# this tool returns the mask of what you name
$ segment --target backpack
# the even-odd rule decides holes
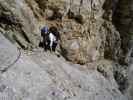
[[[49,31],[47,26],[46,26],[42,28],[41,31],[41,36],[44,36],[44,33],[48,33],[48,31]]]

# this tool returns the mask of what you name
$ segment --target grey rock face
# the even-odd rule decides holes
[[[61,49],[60,51],[66,59],[75,63],[84,64],[97,61],[103,58],[113,59],[113,60],[122,62],[120,64],[131,64],[132,62],[132,10],[132,0],[75,0],[0,0],[0,32],[8,38],[11,42],[24,49],[27,49],[31,47],[37,46],[40,39],[39,26],[41,23],[41,26],[45,24],[49,26],[55,26],[59,29],[61,36]],[[88,71],[87,68],[81,68],[84,66],[75,65],[67,63],[63,58],[58,58],[48,53],[40,53],[37,51],[28,56],[23,53],[21,56],[18,49],[11,44],[0,34],[0,69],[1,73],[0,88],[0,100],[46,100],[51,100],[55,99],[60,100],[89,100],[109,100],[127,100],[119,91],[116,83],[112,74],[112,65],[111,67],[104,64],[99,65],[99,64],[94,65],[93,67],[97,67],[97,69],[100,73],[96,71]],[[122,68],[118,68],[117,67],[114,69],[119,75],[115,78],[119,85],[125,83],[127,76],[126,69]],[[132,100],[132,66],[129,72],[129,78],[131,81],[128,89],[127,90],[127,96]],[[105,76],[111,76],[109,79]]]
[[[133,72],[133,65],[131,64],[129,69],[128,72],[129,83],[129,87],[128,88],[126,92],[125,90],[125,93],[129,99],[130,100],[132,100],[133,98],[133,76],[132,78]]]
[[[9,42],[0,32],[0,44],[1,42],[0,47],[0,57],[1,55],[0,64],[0,70],[3,71],[7,69],[9,68],[7,67],[13,66],[11,65],[15,63],[14,60],[15,62],[18,57],[19,54],[20,56],[19,52],[15,46],[10,43]],[[13,49],[10,49],[11,48]]]
[[[1,29],[0,30],[4,35],[8,36],[8,38],[16,43],[21,47],[25,49],[26,48],[28,48],[28,44],[30,43],[35,45],[37,41],[36,39],[37,39],[36,35],[38,32],[37,25],[37,21],[34,16],[32,11],[28,5],[27,4],[25,0],[1,0],[0,3],[0,9],[1,7],[0,14],[0,20],[1,18],[0,25]]]
[[[132,35],[133,31],[133,25],[132,21],[133,19],[132,14],[133,10],[132,9],[133,1],[131,0],[126,0],[128,1],[122,0],[120,0],[117,5],[116,8],[116,9],[113,16],[113,20],[116,27],[120,34],[122,42],[121,40],[121,47],[123,51],[123,55],[126,56],[128,55],[129,58],[131,55],[129,57],[130,52],[132,52],[132,41],[133,33]],[[126,62],[124,57],[123,62],[125,62],[129,64],[129,63],[127,60]]]
[[[103,76],[95,70],[88,70],[86,66],[82,66],[74,64],[71,64],[65,61],[62,57],[60,58],[57,57],[49,53],[40,52],[39,50],[34,50],[34,52],[29,52],[26,55],[23,51],[18,61],[7,70],[0,75],[0,100],[89,100],[127,100],[120,92],[117,88],[116,82],[113,80],[109,80]],[[12,46],[12,44],[2,36],[0,39],[3,43],[1,44],[0,45],[5,44],[4,46],[14,52],[13,52],[5,53],[7,54],[5,55],[10,57],[11,54],[15,56],[18,56],[16,47]],[[1,49],[0,53],[4,53],[5,49]],[[4,57],[0,56],[0,59],[6,60]],[[14,59],[10,59],[11,61]]]
[[[64,52],[65,49],[67,53],[64,57],[73,62],[83,64],[90,62],[96,61],[104,57],[111,59],[117,60],[119,57],[121,49],[120,47],[121,45],[121,40],[119,34],[112,23],[112,16],[114,9],[112,9],[112,5],[114,5],[117,0],[112,0],[114,1],[110,3],[110,2],[106,4],[107,0],[53,0],[31,0],[1,0],[0,3],[1,10],[0,11],[0,18],[4,19],[0,21],[0,31],[13,42],[18,45],[22,48],[27,49],[31,47],[37,46],[40,39],[39,28],[38,26],[46,25],[51,26],[56,26],[60,32],[62,38],[61,43],[61,52]],[[79,42],[79,47],[78,52],[73,53],[70,48],[72,48],[68,45],[71,44],[77,41]]]

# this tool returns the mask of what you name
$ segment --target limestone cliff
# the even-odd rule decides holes
[[[68,60],[76,63],[83,64],[90,62],[96,61],[105,57],[110,59],[119,60],[119,56],[121,55],[121,38],[119,33],[116,29],[112,22],[112,16],[115,9],[114,10],[116,3],[117,5],[117,0],[113,0],[113,1],[108,3],[108,1],[104,0],[49,0],[1,0],[0,3],[0,16],[1,20],[0,25],[0,29],[4,35],[5,35],[16,44],[24,49],[29,49],[27,48],[35,47],[39,44],[40,36],[39,28],[40,28],[44,25],[53,26],[53,25],[57,27],[60,32],[61,36],[61,46],[60,44],[61,49],[60,51],[63,55]]]
[[[132,30],[133,24],[132,22],[133,18],[132,14],[133,10],[133,0],[0,0],[0,32],[8,39],[14,44],[18,47],[24,50],[33,50],[38,47],[39,43],[41,39],[40,33],[40,29],[45,25],[49,26],[49,27],[53,26],[57,27],[60,33],[61,37],[60,46],[59,44],[58,50],[63,57],[68,61],[70,61],[76,64],[84,65],[88,68],[96,69],[98,71],[106,78],[108,75],[111,76],[112,80],[116,81],[118,85],[118,90],[114,90],[119,92],[119,90],[124,93],[128,90],[127,95],[132,98],[132,71],[127,71],[133,68],[128,65],[132,65],[133,61],[132,42],[133,35],[132,34],[133,28]],[[9,58],[12,57],[12,60],[18,57],[14,54],[19,54],[15,46],[14,49],[9,52],[11,54]],[[0,68],[1,72],[5,72],[9,69],[4,66]],[[36,57],[32,56],[34,60],[30,62],[37,64],[34,62],[37,61]],[[21,62],[23,62],[28,58],[23,57]],[[48,61],[57,60],[51,57]],[[1,53],[8,53],[8,50],[3,52],[1,48]],[[112,60],[106,63],[105,59]],[[118,92],[118,97],[122,94]],[[7,77],[10,81],[12,80],[9,79],[13,77]],[[23,68],[28,65],[22,65]],[[115,98],[114,100],[123,100]],[[42,57],[41,60],[43,59],[45,60],[47,59]],[[83,96],[84,100],[86,100],[85,97],[87,96]],[[8,72],[10,73],[6,75],[9,75],[13,72]],[[131,82],[127,83],[131,78]],[[6,61],[5,64],[10,62]],[[94,74],[99,75],[97,72]],[[11,45],[10,48],[14,48]],[[107,97],[105,100],[109,100]],[[96,98],[91,100],[97,100]],[[108,96],[112,99],[113,97]],[[1,65],[4,63],[0,63]],[[18,67],[17,73],[19,69]],[[52,95],[56,95],[55,93]],[[103,98],[100,100],[104,100]],[[47,56],[50,57],[50,55]],[[1,92],[1,86],[0,89]]]
[[[73,64],[68,62],[63,58],[59,58],[49,53],[45,53],[39,50],[34,50],[34,52],[28,52],[28,53],[21,51],[21,52],[12,44],[0,33],[0,43],[1,41],[0,48],[0,100],[127,100],[126,96],[125,96],[119,91],[118,86],[112,74],[113,73],[107,73],[105,77],[95,69],[90,69],[89,70],[87,66],[82,66],[77,64]],[[8,52],[6,51],[9,50]]]

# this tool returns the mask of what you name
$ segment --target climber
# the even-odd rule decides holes
[[[53,50],[53,46],[56,40],[56,38],[53,34],[53,33],[50,32],[49,35],[48,39],[49,38],[48,44],[50,51],[56,51],[54,50],[56,49]]]
[[[60,37],[59,33],[56,27],[52,26],[51,28],[50,26],[49,33],[49,42],[48,43],[50,51],[54,51],[55,53],[56,48],[59,43]]]
[[[46,26],[42,28],[41,31],[41,35],[43,38],[43,42],[42,42],[44,50],[46,51],[48,48],[47,47],[48,43],[48,39],[49,31],[47,26]]]
[[[59,33],[56,27],[52,26],[52,28],[51,26],[49,30],[47,26],[46,26],[42,28],[41,31],[41,36],[43,37],[43,41],[42,44],[45,51],[47,51],[49,48],[50,51],[54,51],[55,53],[56,48],[59,43],[60,37]]]

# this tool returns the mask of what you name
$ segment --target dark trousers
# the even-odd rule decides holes
[[[52,51],[56,52],[55,51],[57,46],[57,42],[53,42]],[[48,41],[47,45],[47,49],[51,50],[50,49],[50,41]]]
[[[45,51],[50,50],[50,41],[48,37],[47,36],[43,36],[43,47]],[[52,48],[53,49],[51,50],[55,52],[57,45],[58,44],[56,40],[53,44]]]
[[[49,48],[48,47],[48,41],[45,36],[44,38],[43,36],[43,47],[46,52]]]
[[[52,48],[53,51],[55,52],[57,45],[58,44],[54,42]]]

